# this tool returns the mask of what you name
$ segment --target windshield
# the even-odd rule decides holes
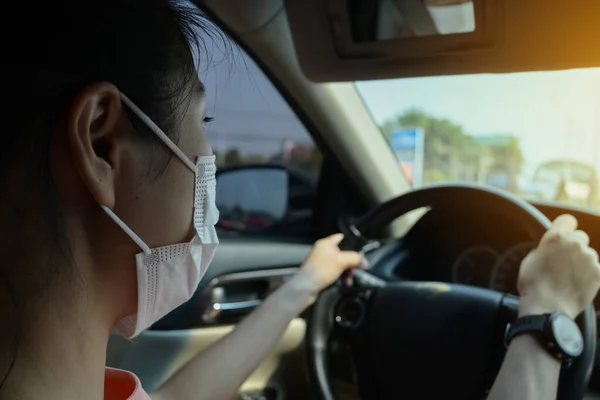
[[[414,187],[430,184],[454,181],[464,181],[497,187],[531,200],[566,203],[600,211],[600,68],[506,74],[467,75],[358,82],[356,86],[398,160],[398,165]]]

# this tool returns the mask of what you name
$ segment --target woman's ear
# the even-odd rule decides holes
[[[110,208],[114,208],[115,198],[115,175],[119,168],[120,150],[118,138],[119,123],[123,112],[119,91],[114,85],[106,82],[102,82],[89,85],[77,94],[69,110],[66,121],[67,141],[74,165],[80,177],[98,203]]]

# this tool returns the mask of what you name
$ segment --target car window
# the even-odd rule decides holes
[[[379,125],[408,180],[416,187],[429,184],[456,181],[465,181],[497,187],[528,199],[569,204],[600,210],[600,68],[544,71],[507,74],[488,74],[417,78],[360,82],[356,85],[373,117]]]
[[[226,230],[220,234],[249,235],[264,235],[276,237],[303,237],[308,235],[316,193],[316,184],[320,174],[322,155],[305,126],[275,86],[251,58],[241,49],[229,43],[227,51],[213,49],[218,56],[201,69],[200,78],[206,88],[207,117],[214,119],[204,127],[217,159],[217,201],[221,214],[219,227]]]

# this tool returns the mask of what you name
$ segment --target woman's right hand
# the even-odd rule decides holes
[[[580,314],[586,306],[592,302],[600,287],[600,266],[598,253],[589,246],[589,238],[586,233],[577,229],[577,220],[571,215],[562,215],[556,219],[541,240],[537,248],[530,253],[522,262],[518,279],[518,288],[520,296],[520,315],[540,314],[561,311],[573,318]]]

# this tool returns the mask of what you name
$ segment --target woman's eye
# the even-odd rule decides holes
[[[203,120],[203,125],[209,124],[210,122],[214,121],[214,117],[205,117]]]

